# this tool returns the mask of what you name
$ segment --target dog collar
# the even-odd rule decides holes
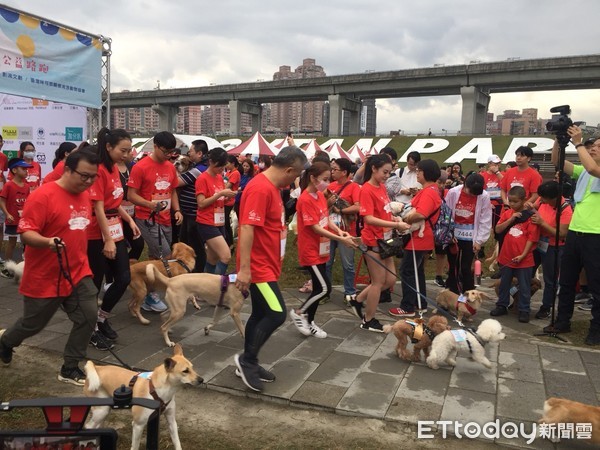
[[[158,395],[154,386],[151,379],[151,372],[145,372],[143,373],[139,373],[133,376],[129,383],[129,386],[132,390],[139,377],[142,378],[148,379],[149,385],[149,392],[153,399],[160,403],[159,412],[161,415],[165,410],[168,405],[169,405],[170,401],[165,403]]]
[[[456,305],[456,309],[457,311],[460,304],[464,305],[467,310],[471,315],[475,315],[477,311],[465,301],[461,301],[459,296],[459,301],[458,299]]]

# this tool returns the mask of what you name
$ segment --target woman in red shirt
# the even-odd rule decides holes
[[[234,198],[237,193],[225,187],[222,175],[227,163],[227,152],[221,148],[214,148],[208,152],[209,168],[197,178],[195,185],[198,208],[196,219],[199,234],[207,249],[207,261],[203,272],[222,274],[226,272],[231,256],[231,251],[225,239],[225,198]]]
[[[239,163],[238,158],[234,155],[228,155],[227,159],[228,163],[225,167],[226,172],[225,172],[224,177],[225,187],[236,193],[240,185],[241,177],[239,170]],[[235,197],[225,199],[224,203],[225,207],[225,218],[226,240],[231,249],[233,241],[234,230],[232,230],[230,216],[235,204]]]
[[[290,314],[294,324],[303,335],[307,336],[312,335],[318,338],[327,338],[327,333],[314,323],[314,319],[320,300],[331,293],[331,281],[326,274],[326,264],[329,259],[331,239],[338,241],[349,247],[357,247],[350,234],[342,231],[329,219],[329,212],[326,200],[323,193],[328,187],[331,173],[329,165],[323,162],[315,162],[306,170],[301,178],[300,185],[302,192],[297,203],[298,239],[298,253],[300,265],[308,268],[311,275],[313,289],[307,300],[297,310],[291,309]]]
[[[361,236],[362,242],[367,248],[367,253],[371,257],[365,258],[371,279],[371,283],[357,296],[356,300],[351,300],[350,305],[355,315],[362,319],[361,328],[369,331],[383,332],[383,328],[380,322],[374,317],[380,297],[381,291],[392,287],[396,280],[395,273],[394,258],[381,259],[376,240],[391,238],[393,229],[404,231],[411,227],[402,221],[394,221],[389,206],[390,201],[386,191],[385,183],[392,171],[392,165],[390,156],[383,154],[370,157],[367,161],[364,176],[365,182],[361,190],[360,199],[360,214],[364,220],[364,226]],[[366,304],[364,317],[362,311],[364,301]]]
[[[96,179],[89,191],[93,206],[93,213],[90,225],[87,229],[88,243],[88,258],[95,286],[99,292],[107,269],[110,268],[113,280],[104,295],[102,305],[98,310],[97,331],[91,336],[91,344],[106,351],[106,343],[96,334],[100,332],[105,339],[115,340],[118,336],[107,320],[112,310],[125,292],[130,282],[130,271],[127,241],[124,239],[123,222],[129,223],[135,239],[140,237],[140,231],[133,219],[121,205],[123,198],[123,188],[117,163],[126,159],[132,143],[130,136],[126,130],[102,128],[98,134],[98,153],[101,161]]]

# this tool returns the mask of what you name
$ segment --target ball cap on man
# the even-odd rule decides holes
[[[498,155],[492,154],[492,155],[488,157],[488,163],[493,163],[497,164],[501,163],[501,160]]]
[[[8,166],[9,170],[17,167],[21,167],[30,168],[34,166],[26,162],[21,158],[10,158],[12,159],[8,162]]]

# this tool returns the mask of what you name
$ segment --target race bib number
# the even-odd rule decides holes
[[[335,213],[331,213],[329,216],[329,220],[337,226],[340,227],[342,220],[341,214]]]
[[[330,254],[330,239],[324,237],[320,237],[319,246],[319,256],[322,257],[329,256]]]
[[[214,212],[214,218],[215,226],[221,226],[225,224],[225,211],[223,206],[219,207],[215,207]]]
[[[490,197],[490,199],[497,199],[501,198],[501,189],[498,187],[491,187],[493,188],[488,188],[487,191]]]
[[[545,237],[540,237],[540,238],[537,244],[537,248],[539,252],[546,254],[549,246],[549,238],[544,236]]]
[[[455,238],[459,240],[466,240],[470,241],[473,240],[473,236],[474,226],[473,224],[455,224],[455,228],[454,233]]]
[[[119,217],[112,217],[108,219],[109,236],[116,242],[121,241],[124,237],[121,221]]]
[[[135,213],[135,206],[130,202],[126,201],[122,201],[121,205],[127,214],[133,217]]]
[[[462,330],[451,330],[451,332],[456,342],[462,342],[466,341],[466,331]]]

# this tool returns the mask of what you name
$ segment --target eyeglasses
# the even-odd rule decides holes
[[[76,173],[80,176],[82,182],[92,181],[92,183],[96,179],[98,175],[96,174],[92,174],[82,173],[74,169],[71,170]]]
[[[162,147],[158,147],[161,151],[162,153],[166,155],[170,155],[174,153],[175,149],[171,149],[169,150],[165,149]]]
[[[334,171],[341,171],[341,169],[337,168],[331,168],[332,173]]]

